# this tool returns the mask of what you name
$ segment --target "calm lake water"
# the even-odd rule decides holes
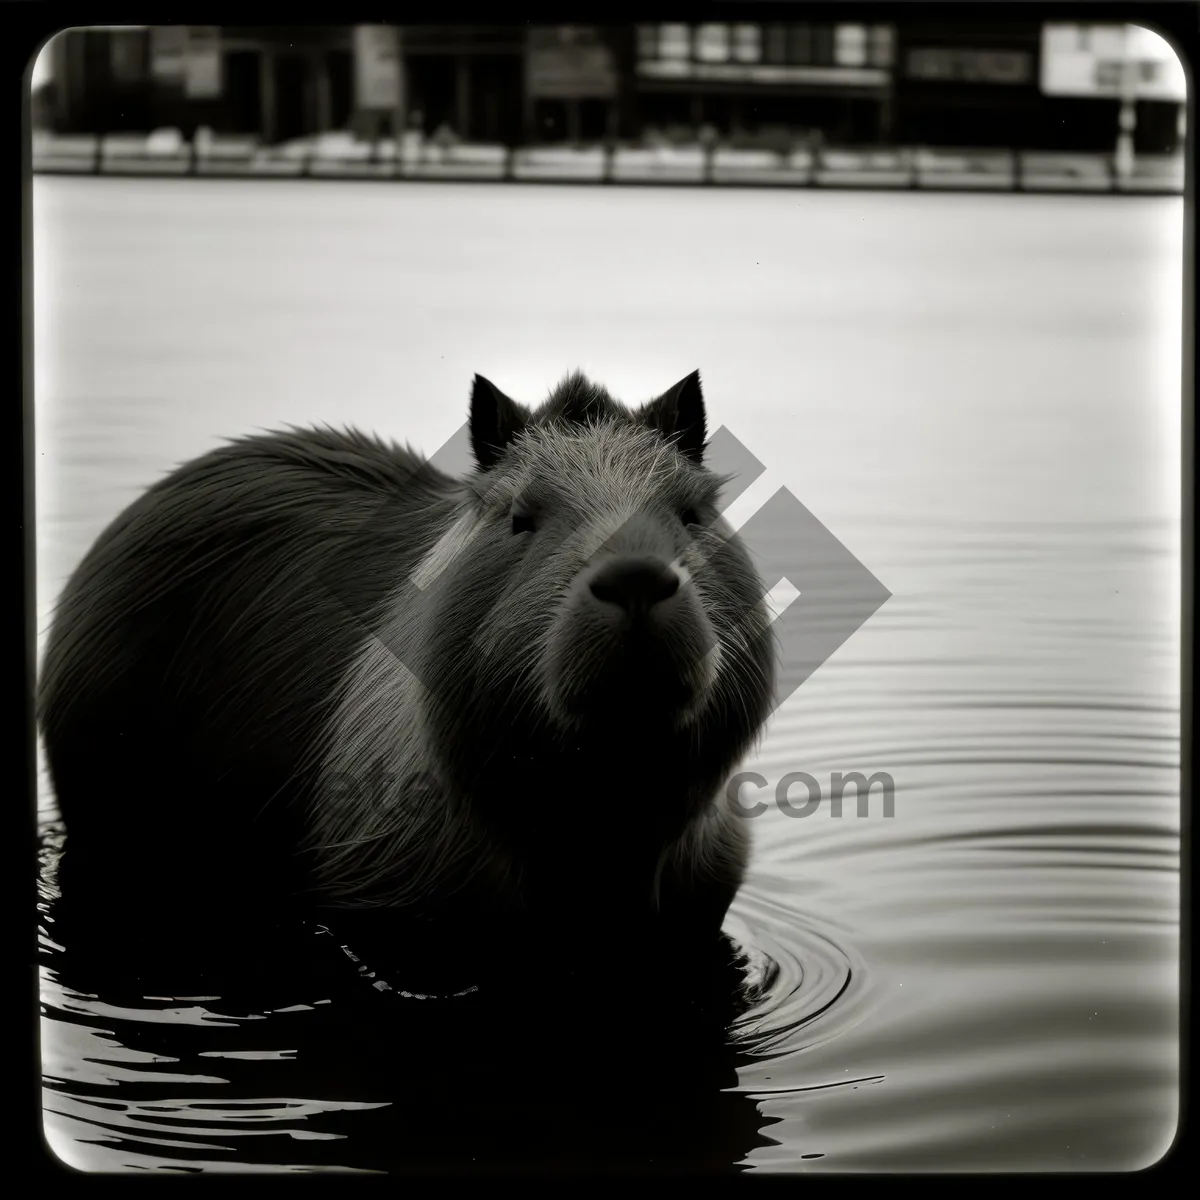
[[[894,595],[781,709],[747,766],[770,784],[801,770],[824,782],[824,803],[803,820],[771,807],[754,821],[754,867],[728,924],[765,982],[760,1003],[733,1030],[728,1073],[681,1102],[658,1067],[662,1030],[649,1018],[626,1047],[610,1126],[556,1134],[553,1121],[590,1089],[587,1026],[570,1043],[528,1040],[511,1051],[526,1087],[491,1094],[473,1072],[471,1017],[376,993],[333,961],[310,977],[271,967],[252,989],[157,980],[148,960],[141,994],[109,993],[90,978],[85,953],[57,942],[54,866],[62,836],[43,783],[42,1034],[46,1139],[66,1164],[100,1170],[450,1170],[532,1159],[795,1172],[1139,1169],[1163,1156],[1175,1136],[1179,1099],[1180,370],[1183,200],[1158,199],[37,178],[35,185],[39,628],[66,576],[103,526],[150,481],[223,437],[284,423],[354,423],[435,451],[463,423],[472,373],[535,401],[569,368],[582,367],[629,401],[645,399],[700,366],[713,427],[725,424],[767,467],[730,513],[736,523],[787,486]],[[896,785],[890,818],[876,790],[866,815],[831,816],[829,777],[852,771],[889,773]],[[530,1009],[572,1009],[570,985],[541,977],[530,954]],[[384,1030],[399,1048],[386,1069],[377,1061]]]

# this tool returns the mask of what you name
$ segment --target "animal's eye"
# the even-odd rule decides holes
[[[701,525],[701,519],[699,514],[695,508],[685,508],[680,515],[680,519],[685,526]]]
[[[535,521],[533,517],[523,514],[514,513],[512,516],[512,531],[514,535],[535,531]]]

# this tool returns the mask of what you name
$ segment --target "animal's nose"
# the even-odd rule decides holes
[[[616,605],[630,612],[643,612],[668,599],[679,590],[680,574],[668,563],[652,558],[619,557],[605,564],[590,581],[590,590],[598,600]]]

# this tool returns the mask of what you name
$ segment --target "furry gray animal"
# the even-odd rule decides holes
[[[761,583],[742,545],[717,513],[720,480],[704,467],[705,411],[698,373],[635,411],[575,373],[532,412],[476,376],[469,409],[475,473],[455,481],[408,450],[352,431],[296,430],[238,439],[181,467],[142,494],[100,537],[68,583],[55,617],[39,683],[39,723],[68,836],[67,853],[107,888],[174,901],[241,905],[294,897],[332,906],[492,920],[523,914],[574,928],[637,924],[714,936],[744,875],[746,829],[720,801],[725,780],[759,733],[771,706],[774,654]]]

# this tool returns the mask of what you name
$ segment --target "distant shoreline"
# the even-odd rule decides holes
[[[251,139],[208,139],[201,148],[178,138],[157,142],[145,135],[59,136],[37,132],[32,143],[32,168],[35,174],[242,179],[296,178],[401,182],[493,182],[623,185],[817,188],[859,190],[1064,194],[1183,195],[1185,166],[1181,156],[1142,157],[1130,179],[1120,179],[1113,170],[1111,156],[1010,150],[908,148],[826,149],[816,161],[806,147],[787,153],[719,148],[709,157],[698,147],[619,147],[609,153],[603,148],[524,147],[510,152],[501,146],[404,147],[398,158],[392,142],[375,145],[345,139],[262,148]]]

